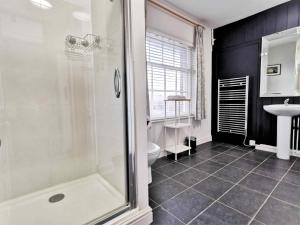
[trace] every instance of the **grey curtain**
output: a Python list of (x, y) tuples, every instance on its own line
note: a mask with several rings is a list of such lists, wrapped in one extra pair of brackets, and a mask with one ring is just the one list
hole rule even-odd
[(206, 118), (205, 97), (205, 87), (204, 66), (204, 60), (203, 33), (203, 28), (199, 26), (195, 26), (194, 37), (194, 42), (195, 56), (196, 60), (195, 62), (196, 82), (196, 106), (195, 119), (197, 120), (201, 120)]

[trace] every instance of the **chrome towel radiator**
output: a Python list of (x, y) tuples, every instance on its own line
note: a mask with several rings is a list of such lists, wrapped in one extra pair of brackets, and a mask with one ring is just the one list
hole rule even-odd
[(249, 79), (249, 75), (244, 77), (235, 78), (227, 79), (218, 79), (218, 127), (217, 131), (220, 132), (236, 134), (243, 135), (247, 135), (248, 106)]

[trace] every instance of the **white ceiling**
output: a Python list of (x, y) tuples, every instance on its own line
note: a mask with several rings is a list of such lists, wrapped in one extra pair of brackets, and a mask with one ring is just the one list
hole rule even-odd
[(289, 1), (290, 0), (165, 0), (176, 7), (185, 11), (195, 17), (199, 18), (204, 24), (213, 28), (219, 27), (230, 23), (247, 17), (275, 6)]

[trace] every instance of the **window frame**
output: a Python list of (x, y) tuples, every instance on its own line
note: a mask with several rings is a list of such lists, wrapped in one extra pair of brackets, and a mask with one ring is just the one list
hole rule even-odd
[[(161, 115), (153, 117), (153, 105), (150, 103), (153, 98), (153, 93), (159, 93), (159, 92), (163, 93), (165, 100), (168, 95), (166, 93), (175, 94), (173, 93), (180, 94), (184, 93), (185, 97), (192, 99), (193, 103), (193, 81), (195, 73), (194, 66), (194, 50), (192, 46), (177, 39), (151, 30), (151, 31), (147, 30), (146, 35), (146, 62), (147, 88), (149, 99), (149, 103), (150, 117), (151, 121), (155, 121), (159, 122), (165, 120), (165, 112), (164, 103), (162, 103), (163, 109)], [(153, 38), (154, 40), (157, 36), (157, 40), (166, 45), (173, 45), (173, 49), (177, 47), (186, 49), (187, 60), (185, 63), (189, 67), (181, 67), (166, 65), (163, 63), (159, 63), (148, 61), (148, 38)], [(186, 77), (187, 86), (187, 90), (177, 90), (177, 82), (175, 84), (175, 90), (166, 90), (166, 70), (168, 69), (175, 72), (176, 80), (177, 80), (177, 73), (180, 72), (186, 73), (186, 75), (181, 75)], [(149, 73), (148, 69), (150, 65), (153, 74), (153, 68), (159, 68), (163, 70), (164, 75), (162, 75), (163, 79), (164, 87), (163, 89), (153, 89), (153, 80), (152, 83), (152, 88), (149, 84)], [(166, 119), (171, 120), (175, 119), (175, 110), (171, 111), (172, 115), (167, 115)], [(190, 115), (188, 113), (182, 113), (180, 117), (185, 118), (192, 117), (192, 111)], [(152, 80), (153, 79), (153, 75), (151, 75)], [(188, 106), (183, 107), (189, 107)]]

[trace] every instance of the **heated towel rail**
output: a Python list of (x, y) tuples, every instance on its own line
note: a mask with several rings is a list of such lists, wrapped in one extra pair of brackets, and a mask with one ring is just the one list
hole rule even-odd
[(218, 79), (218, 132), (222, 132), (243, 135), (247, 134), (248, 107), (249, 78), (249, 75), (244, 77), (235, 78), (227, 79)]

